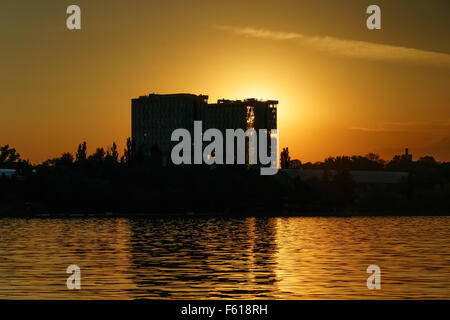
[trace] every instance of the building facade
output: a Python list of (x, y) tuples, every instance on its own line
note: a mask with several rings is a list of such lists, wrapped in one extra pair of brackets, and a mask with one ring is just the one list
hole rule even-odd
[(212, 128), (218, 129), (225, 135), (225, 129), (241, 129), (245, 131), (250, 128), (270, 130), (277, 129), (277, 109), (278, 101), (273, 100), (263, 101), (255, 99), (235, 100), (219, 100), (213, 104), (208, 104), (208, 96), (204, 95), (182, 94), (170, 94), (164, 95), (154, 94), (132, 99), (132, 139), (136, 150), (146, 156), (151, 156), (152, 148), (157, 146), (161, 152), (165, 164), (170, 158), (170, 152), (175, 143), (170, 141), (172, 133), (175, 129), (182, 128), (189, 130), (193, 138), (194, 121), (202, 121), (203, 131)]

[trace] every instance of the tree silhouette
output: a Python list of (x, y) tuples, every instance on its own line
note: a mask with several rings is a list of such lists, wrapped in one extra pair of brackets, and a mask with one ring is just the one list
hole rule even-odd
[(63, 165), (65, 166), (69, 166), (73, 164), (74, 160), (74, 158), (72, 154), (67, 152), (62, 154), (60, 159), (58, 159), (57, 164)]
[(124, 150), (124, 154), (122, 158), (121, 157), (121, 162), (129, 165), (133, 162), (134, 154), (134, 144), (131, 139), (132, 138), (128, 137), (126, 143), (126, 147)]
[(111, 162), (117, 163), (118, 161), (119, 154), (117, 148), (117, 146), (115, 142), (113, 142), (112, 147), (109, 147), (107, 151), (106, 156), (107, 159), (113, 161)]
[(294, 160), (290, 160), (289, 167), (289, 168), (296, 169), (301, 169), (302, 167), (302, 163), (301, 161), (297, 159), (292, 159)]
[(79, 144), (78, 149), (76, 155), (76, 162), (81, 162), (86, 160), (87, 156), (86, 152), (87, 146), (86, 141), (85, 141), (81, 144)]
[(9, 145), (5, 145), (0, 147), (0, 166), (8, 167), (13, 165), (17, 163), (20, 159), (20, 154), (17, 153), (15, 148), (10, 148)]
[(283, 148), (283, 149), (280, 156), (280, 164), (282, 169), (288, 169), (290, 166), (290, 159), (289, 152), (288, 148)]
[(88, 160), (99, 162), (103, 162), (101, 161), (105, 160), (105, 152), (103, 148), (97, 148), (95, 152), (90, 156), (89, 156)]

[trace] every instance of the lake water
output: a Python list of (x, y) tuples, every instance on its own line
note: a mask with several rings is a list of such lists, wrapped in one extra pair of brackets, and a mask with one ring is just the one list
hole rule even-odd
[[(133, 299), (137, 298), (192, 299), (394, 299), (450, 299), (450, 217), (363, 217), (343, 218), (295, 217), (281, 218), (88, 218), (66, 219), (0, 219), (0, 299)], [(74, 264), (81, 268), (81, 290), (68, 290), (66, 286), (67, 267)], [(368, 265), (377, 264), (381, 269), (381, 290), (369, 290), (366, 285)]]

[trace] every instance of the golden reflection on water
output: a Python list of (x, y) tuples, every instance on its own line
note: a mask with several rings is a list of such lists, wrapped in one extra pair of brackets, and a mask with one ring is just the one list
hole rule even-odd
[[(280, 218), (277, 222), (277, 241), (279, 248), (277, 257), (278, 265), (277, 271), (280, 296), (290, 299), (321, 299), (325, 298), (354, 299), (372, 299), (376, 298), (391, 299), (432, 298), (450, 299), (450, 273), (449, 218), (399, 217), (387, 217), (379, 218), (369, 217), (367, 218)], [(366, 283), (367, 277), (366, 268), (374, 263), (381, 268), (381, 290), (368, 290)]]
[[(147, 298), (187, 299), (340, 299), (381, 298), (385, 299), (434, 298), (449, 299), (450, 293), (450, 217), (371, 217), (365, 218), (233, 218), (105, 219), (86, 218), (74, 219), (0, 219), (0, 299), (124, 299)], [(66, 268), (73, 263), (81, 267), (81, 290), (67, 290), (66, 285)], [(381, 267), (381, 290), (368, 290), (366, 284), (367, 276), (366, 267), (375, 263)]]
[[(1, 242), (0, 247), (0, 298), (15, 299), (91, 299), (100, 298), (104, 299), (118, 297), (127, 298), (127, 290), (134, 287), (133, 277), (130, 260), (130, 242), (131, 234), (129, 221), (122, 219), (76, 219), (0, 219)], [(66, 286), (66, 279), (70, 276), (66, 272), (67, 266), (77, 264), (81, 269), (81, 291), (68, 290)], [(114, 291), (114, 295), (109, 294)]]

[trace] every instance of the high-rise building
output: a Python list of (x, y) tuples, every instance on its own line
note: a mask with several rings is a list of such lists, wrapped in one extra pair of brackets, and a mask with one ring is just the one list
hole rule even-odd
[(204, 95), (182, 94), (170, 94), (164, 95), (154, 94), (132, 99), (132, 139), (136, 149), (144, 155), (151, 156), (151, 151), (156, 145), (162, 153), (164, 163), (167, 163), (171, 150), (175, 143), (171, 141), (172, 132), (176, 129), (181, 128), (188, 129), (193, 137), (194, 121), (202, 121), (203, 130), (214, 128), (221, 130), (225, 137), (225, 129), (241, 129), (246, 130), (250, 128), (271, 130), (277, 128), (277, 107), (278, 101), (273, 100), (263, 101), (255, 99), (235, 100), (219, 100), (214, 104), (208, 104), (208, 96)]

